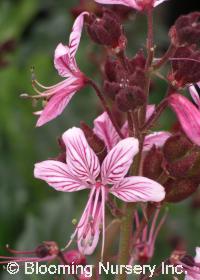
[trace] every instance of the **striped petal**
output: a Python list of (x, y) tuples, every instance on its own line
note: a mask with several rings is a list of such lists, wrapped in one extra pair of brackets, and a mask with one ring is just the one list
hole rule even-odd
[[(63, 87), (60, 87), (62, 88), (56, 86), (51, 90), (52, 92), (52, 96), (45, 106), (41, 113), (40, 111), (40, 116), (37, 122), (36, 126), (39, 127), (52, 120), (61, 114), (70, 101), (73, 96), (81, 87), (81, 85), (75, 84), (73, 84), (69, 85), (69, 81), (66, 80), (66, 85), (64, 80)], [(75, 80), (73, 79), (72, 83)]]
[(146, 136), (145, 138), (143, 151), (149, 151), (152, 147), (154, 145), (157, 147), (162, 147), (166, 141), (171, 135), (171, 133), (163, 131), (159, 131), (161, 132), (155, 132)]
[(112, 148), (120, 139), (107, 113), (105, 111), (104, 113), (94, 120), (94, 133), (102, 140), (103, 140), (109, 152)]
[[(200, 98), (197, 90), (194, 85), (193, 85), (189, 87), (190, 94), (192, 98), (197, 105), (200, 110)], [(197, 83), (197, 88), (200, 88), (200, 83)]]
[(197, 145), (200, 146), (200, 112), (195, 105), (194, 105), (185, 97), (179, 94), (172, 94), (168, 99), (170, 107), (174, 110), (178, 118), (183, 130), (190, 140)]
[(65, 77), (73, 77), (74, 73), (80, 71), (77, 66), (76, 63), (75, 59), (70, 57), (70, 51), (69, 47), (64, 45), (61, 43), (56, 47), (54, 57), (54, 65), (58, 72), (60, 76)]
[(72, 28), (72, 31), (70, 35), (69, 41), (69, 45), (70, 57), (73, 58), (74, 58), (78, 48), (80, 41), (82, 31), (84, 22), (84, 16), (90, 14), (87, 12), (82, 12), (76, 19)]
[(157, 182), (152, 180), (145, 177), (137, 176), (131, 176), (133, 177), (128, 177), (123, 179), (122, 181), (117, 184), (114, 185), (110, 190), (111, 193), (120, 199), (126, 202), (145, 202), (149, 201), (158, 202), (163, 200), (165, 196), (165, 192), (163, 187), (158, 183)]
[(66, 164), (63, 163), (58, 161), (50, 160), (49, 160), (41, 162), (35, 164), (34, 173), (35, 178), (37, 178), (46, 181), (50, 186), (59, 191), (68, 192), (72, 192), (77, 191), (88, 188), (88, 186), (84, 181), (84, 183), (80, 180), (71, 174)]
[(112, 184), (118, 182), (124, 178), (124, 177), (127, 173), (133, 161), (133, 157), (138, 153), (139, 147), (138, 140), (132, 137), (130, 137), (120, 141), (108, 154), (104, 160), (102, 164), (101, 172), (101, 176), (103, 184)]
[(155, 7), (168, 0), (155, 0), (154, 3), (154, 7)]
[(112, 4), (110, 5), (114, 4), (123, 5), (133, 8), (137, 10), (141, 10), (140, 6), (138, 4), (137, 6), (137, 1), (135, 0), (94, 0), (98, 3), (103, 4)]
[(98, 159), (96, 155), (93, 150), (92, 150), (88, 144), (84, 134), (82, 130), (78, 128), (74, 127), (74, 128), (67, 130), (63, 135), (63, 140), (66, 146), (67, 152), (67, 163), (70, 170), (73, 174), (81, 180), (85, 181), (89, 181), (94, 184), (96, 178), (99, 174), (100, 170), (100, 167)]

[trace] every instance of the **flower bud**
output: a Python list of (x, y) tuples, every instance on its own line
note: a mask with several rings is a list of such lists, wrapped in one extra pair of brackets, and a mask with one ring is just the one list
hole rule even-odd
[(191, 179), (185, 178), (187, 179), (179, 179), (175, 180), (169, 179), (165, 185), (164, 185), (166, 193), (165, 201), (168, 202), (175, 202), (173, 203), (179, 202), (191, 196), (196, 190), (199, 184)]
[(149, 178), (155, 180), (161, 175), (162, 171), (162, 167), (163, 155), (161, 151), (154, 146), (153, 146), (146, 156), (143, 163), (143, 174), (144, 176)]
[(107, 154), (107, 149), (104, 142), (98, 137), (88, 125), (83, 122), (81, 122), (81, 127), (90, 146), (94, 151), (97, 155), (100, 161), (101, 163)]
[(177, 135), (174, 135), (169, 138), (168, 138), (163, 147), (163, 151), (165, 159), (169, 162), (172, 162), (182, 157), (191, 149), (193, 145), (184, 135), (180, 134), (175, 134)]
[(200, 42), (200, 12), (193, 12), (186, 15), (183, 15), (178, 18), (175, 22), (175, 23), (171, 28), (169, 34), (170, 37), (173, 45), (178, 46), (189, 44), (199, 44)]
[(45, 258), (43, 257), (58, 255), (59, 251), (58, 244), (53, 241), (45, 241), (45, 242), (37, 247), (35, 251), (36, 256), (40, 257), (41, 258)]
[(174, 55), (174, 59), (172, 61), (172, 70), (170, 74), (168, 76), (169, 81), (173, 84), (174, 84), (178, 87), (185, 87), (187, 84), (196, 83), (200, 81), (200, 51), (196, 49), (196, 48), (193, 44), (191, 47), (187, 46), (178, 48)]
[(122, 31), (122, 27), (120, 21), (118, 17), (115, 13), (108, 9), (104, 9), (103, 13), (102, 18), (97, 18), (94, 14), (90, 15), (87, 26), (87, 29), (90, 36), (93, 41), (99, 44), (107, 46), (114, 48), (117, 48), (121, 43), (122, 38), (123, 36), (125, 40), (125, 38)]

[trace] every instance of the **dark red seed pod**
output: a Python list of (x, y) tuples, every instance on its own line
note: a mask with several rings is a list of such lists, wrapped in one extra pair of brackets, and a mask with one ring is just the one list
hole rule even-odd
[(146, 99), (145, 95), (143, 91), (140, 87), (134, 86), (132, 87), (126, 87), (121, 89), (116, 98), (116, 103), (118, 107), (121, 111), (126, 112), (130, 110), (134, 110), (139, 107), (143, 105), (146, 101)]
[(183, 157), (179, 159), (178, 159), (172, 163), (167, 164), (167, 166), (166, 167), (169, 173), (172, 177), (184, 178), (188, 177), (190, 173), (193, 169), (200, 156), (199, 151), (192, 151), (190, 152), (189, 152)]
[(81, 123), (81, 127), (90, 146), (94, 151), (97, 155), (100, 161), (101, 163), (107, 154), (107, 149), (105, 144), (93, 131), (86, 123), (82, 122)]
[(200, 12), (194, 12), (189, 14), (180, 16), (175, 22), (175, 23), (171, 28), (169, 34), (170, 37), (173, 44), (178, 47), (183, 45), (190, 44), (199, 44), (200, 42)]
[(191, 46), (187, 46), (178, 48), (174, 55), (174, 60), (172, 60), (172, 70), (168, 76), (168, 78), (171, 83), (176, 85), (176, 86), (181, 88), (186, 86), (187, 84), (196, 83), (200, 81), (200, 51), (196, 48), (197, 47), (193, 45)]
[(178, 180), (169, 179), (165, 185), (164, 185), (166, 193), (165, 202), (174, 202), (174, 203), (182, 201), (188, 198), (189, 197), (196, 191), (199, 184), (191, 179), (185, 178), (187, 179), (176, 179)]
[(104, 83), (103, 88), (103, 90), (104, 94), (113, 100), (114, 100), (116, 96), (121, 89), (120, 84), (115, 82), (110, 82), (106, 80)]
[(153, 146), (146, 156), (143, 163), (143, 174), (144, 176), (149, 178), (155, 180), (161, 175), (163, 170), (162, 167), (163, 158), (163, 154), (160, 149), (158, 149), (154, 146)]
[(88, 32), (92, 40), (97, 43), (103, 45), (108, 46), (112, 48), (117, 48), (120, 43), (121, 37), (123, 36), (124, 38), (124, 35), (122, 31), (122, 26), (120, 21), (117, 15), (112, 11), (108, 9), (103, 9), (103, 14), (101, 18), (97, 18), (94, 14), (89, 16), (87, 27)]
[(193, 146), (193, 145), (184, 135), (180, 134), (175, 134), (177, 135), (174, 135), (169, 138), (168, 138), (163, 147), (163, 151), (165, 159), (169, 162), (172, 162), (184, 156)]

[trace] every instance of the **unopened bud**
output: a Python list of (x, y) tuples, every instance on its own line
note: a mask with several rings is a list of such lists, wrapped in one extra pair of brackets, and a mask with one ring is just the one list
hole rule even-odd
[(45, 242), (37, 247), (35, 252), (37, 257), (43, 258), (49, 256), (51, 256), (58, 255), (59, 251), (58, 244), (53, 241), (45, 241)]

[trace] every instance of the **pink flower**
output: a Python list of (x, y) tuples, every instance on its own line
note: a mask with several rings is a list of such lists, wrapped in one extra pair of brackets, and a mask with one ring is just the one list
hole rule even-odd
[[(75, 56), (80, 42), (81, 34), (83, 27), (84, 20), (84, 16), (88, 14), (87, 12), (84, 12), (79, 15), (75, 21), (70, 35), (69, 42), (69, 46), (66, 46), (61, 43), (56, 47), (54, 58), (54, 64), (60, 76), (65, 78), (64, 80), (57, 84), (50, 87), (46, 87), (39, 83), (33, 76), (33, 83), (46, 90), (44, 92), (40, 92), (34, 87), (38, 95), (31, 97), (37, 99), (42, 98), (47, 102), (43, 110), (35, 113), (35, 114), (40, 116), (37, 122), (36, 126), (41, 126), (60, 115), (68, 104), (71, 99), (76, 92), (83, 88), (87, 81), (86, 77), (79, 69), (76, 63)], [(27, 97), (26, 95), (23, 97)]]
[[(94, 133), (102, 140), (103, 140), (106, 146), (108, 151), (117, 144), (120, 140), (120, 138), (108, 116), (106, 112), (104, 112), (98, 117), (94, 120)], [(162, 147), (165, 142), (171, 135), (169, 132), (161, 131), (159, 132), (154, 132), (146, 136), (144, 144), (144, 151), (147, 151), (151, 149), (154, 144), (158, 147)], [(146, 121), (150, 118), (153, 113), (155, 109), (155, 105), (149, 105), (147, 109)], [(121, 130), (123, 135), (128, 138), (128, 124), (126, 121)]]
[(186, 274), (185, 280), (200, 280), (200, 247), (196, 247), (196, 255), (194, 259), (195, 265), (192, 267), (186, 267), (187, 271), (187, 276)]
[(196, 247), (196, 255), (193, 259), (193, 257), (189, 255), (185, 255), (181, 260), (176, 263), (177, 266), (177, 264), (182, 266), (184, 271), (185, 271), (185, 280), (200, 280), (200, 247)]
[(150, 8), (155, 7), (162, 3), (163, 2), (167, 0), (94, 0), (98, 3), (103, 4), (113, 4), (124, 5), (137, 10), (140, 11), (145, 10)]
[(194, 105), (185, 97), (179, 94), (172, 94), (168, 99), (169, 104), (176, 114), (178, 118), (183, 130), (190, 140), (197, 145), (200, 146), (200, 112), (195, 105)]
[(122, 200), (126, 202), (139, 202), (153, 201), (157, 202), (163, 200), (165, 194), (164, 189), (161, 185), (154, 181), (144, 177), (138, 176), (125, 177), (133, 161), (133, 157), (138, 153), (138, 140), (130, 137), (122, 140), (111, 149), (101, 165), (96, 155), (90, 147), (81, 129), (75, 127), (66, 131), (63, 135), (63, 140), (66, 146), (66, 164), (61, 162), (50, 160), (44, 161), (36, 164), (34, 172), (35, 177), (44, 180), (56, 190), (66, 192), (72, 192), (86, 189), (90, 190), (89, 198), (81, 218), (71, 240), (68, 246), (76, 235), (78, 239), (78, 247), (81, 253), (88, 254), (92, 254), (96, 247), (98, 242), (101, 226), (103, 231), (102, 254), (103, 257), (103, 252), (105, 237), (105, 203), (109, 194), (110, 193)]
[(200, 108), (200, 99), (198, 91), (199, 91), (200, 87), (200, 82), (195, 85), (191, 85), (189, 88), (189, 89), (191, 96), (198, 107), (199, 110)]

